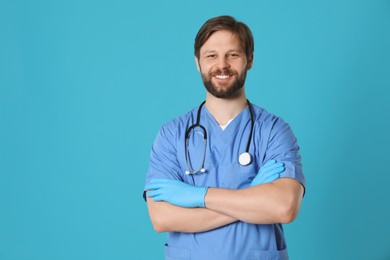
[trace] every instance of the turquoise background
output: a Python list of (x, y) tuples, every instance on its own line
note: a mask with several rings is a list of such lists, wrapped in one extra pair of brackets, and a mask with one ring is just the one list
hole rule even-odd
[(198, 105), (204, 98), (204, 89), (193, 60), (193, 40), (200, 26), (210, 17), (228, 13), (249, 24), (255, 37), (255, 60), (253, 69), (248, 73), (247, 94), (251, 101), (282, 117), (290, 123), (300, 143), (307, 182), (307, 190), (298, 219), (285, 229), (291, 259), (390, 259), (390, 188), (389, 153), (390, 141), (390, 1), (333, 0), (329, 1), (233, 1), (229, 0), (197, 1), (170, 0), (166, 1), (36, 1), (0, 0), (0, 260), (105, 259), (163, 259), (163, 244), (167, 235), (154, 233), (145, 204), (141, 197), (150, 149), (156, 134), (162, 124)]

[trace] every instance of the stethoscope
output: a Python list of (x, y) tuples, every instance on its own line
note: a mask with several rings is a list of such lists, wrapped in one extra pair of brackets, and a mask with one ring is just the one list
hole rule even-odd
[[(185, 172), (186, 175), (194, 174), (199, 173), (204, 173), (207, 171), (204, 167), (205, 158), (207, 143), (207, 133), (206, 128), (202, 125), (200, 123), (201, 110), (206, 101), (201, 103), (198, 109), (196, 123), (187, 128), (185, 135), (185, 150), (187, 170)], [(201, 164), (198, 170), (193, 170), (190, 163), (189, 156), (188, 141), (189, 143), (189, 136), (192, 130), (197, 127), (198, 127), (202, 130), (204, 139), (204, 146)], [(243, 152), (239, 155), (238, 160), (240, 165), (245, 166), (249, 165), (252, 161), (252, 157), (249, 151), (253, 131), (254, 127), (254, 122), (253, 109), (251, 104), (248, 99), (247, 101), (250, 113), (251, 121), (251, 128), (245, 152)]]

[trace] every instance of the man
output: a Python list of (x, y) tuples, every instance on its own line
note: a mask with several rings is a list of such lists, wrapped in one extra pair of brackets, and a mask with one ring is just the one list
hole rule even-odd
[(254, 47), (252, 33), (246, 25), (229, 16), (222, 16), (209, 19), (199, 31), (195, 40), (195, 61), (206, 89), (206, 102), (200, 106), (164, 125), (161, 129), (153, 145), (145, 189), (149, 213), (156, 232), (169, 232), (169, 237), (165, 249), (166, 259), (232, 259), (288, 259), (286, 244), (281, 223), (289, 223), (295, 219), (298, 213), (304, 192), (305, 180), (303, 174), (297, 141), (289, 126), (281, 119), (261, 108), (250, 104), (246, 99), (244, 86), (247, 72), (252, 67)]

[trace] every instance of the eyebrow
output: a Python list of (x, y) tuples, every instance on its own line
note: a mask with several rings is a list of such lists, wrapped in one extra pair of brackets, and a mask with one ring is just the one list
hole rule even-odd
[[(235, 49), (230, 49), (226, 52), (228, 53), (233, 52), (244, 53), (244, 52), (243, 50)], [(205, 51), (201, 53), (201, 55), (205, 55), (209, 53), (214, 53), (217, 51), (213, 50), (205, 50)]]
[(209, 53), (214, 53), (217, 51), (213, 50), (207, 50), (203, 52), (202, 51), (201, 55), (205, 55)]

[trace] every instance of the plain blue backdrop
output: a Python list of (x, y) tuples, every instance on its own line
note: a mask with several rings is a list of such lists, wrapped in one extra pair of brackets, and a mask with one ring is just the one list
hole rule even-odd
[(154, 233), (142, 195), (150, 148), (158, 130), (162, 124), (198, 105), (204, 98), (204, 89), (193, 60), (193, 42), (198, 29), (207, 19), (217, 15), (228, 14), (249, 24), (255, 38), (255, 65), (248, 74), (246, 88), (250, 101), (284, 118), (292, 126), (301, 147), (307, 190), (298, 220), (284, 227), (291, 260), (365, 259), (390, 260), (390, 172), (389, 168), (390, 154), (390, 0), (268, 1), (197, 0), (135, 1), (114, 0), (110, 1), (38, 1), (0, 0), (0, 260), (105, 259), (163, 259), (163, 244), (167, 235)]

